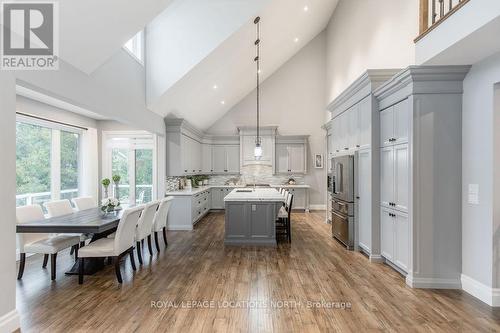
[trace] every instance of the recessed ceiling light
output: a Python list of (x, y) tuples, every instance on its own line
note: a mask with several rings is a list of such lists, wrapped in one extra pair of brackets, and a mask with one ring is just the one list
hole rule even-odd
[(295, 44), (296, 43), (300, 40), (299, 39), (297, 36), (294, 40)]
[(303, 9), (306, 13), (309, 9), (309, 8), (306, 4), (306, 7), (305, 5)]
[(213, 86), (214, 91), (215, 90), (219, 87), (215, 84)]
[(222, 102), (221, 100), (221, 104), (224, 105), (225, 103), (224, 99)]

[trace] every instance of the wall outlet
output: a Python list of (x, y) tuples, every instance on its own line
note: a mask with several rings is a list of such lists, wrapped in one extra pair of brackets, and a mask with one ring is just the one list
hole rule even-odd
[(471, 204), (478, 205), (479, 203), (479, 185), (477, 184), (469, 184), (468, 187), (468, 203)]

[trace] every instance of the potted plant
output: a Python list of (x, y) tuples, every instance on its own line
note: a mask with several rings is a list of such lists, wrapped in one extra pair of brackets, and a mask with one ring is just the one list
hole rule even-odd
[(118, 201), (119, 199), (119, 183), (121, 179), (121, 178), (118, 174), (112, 176), (112, 179), (115, 185), (115, 197)]
[(108, 190), (109, 186), (111, 182), (109, 178), (105, 178), (103, 179), (102, 179), (101, 183), (104, 188), (104, 196), (105, 198), (109, 197)]
[(120, 204), (119, 200), (115, 198), (111, 198), (110, 197), (103, 199), (101, 202), (101, 210), (105, 213), (109, 213), (114, 211)]

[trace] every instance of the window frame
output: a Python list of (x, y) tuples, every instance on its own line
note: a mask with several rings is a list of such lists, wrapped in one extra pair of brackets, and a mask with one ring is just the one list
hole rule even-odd
[[(78, 156), (78, 180), (77, 193), (81, 192), (82, 181), (80, 172), (82, 165), (82, 139), (84, 131), (83, 129), (78, 128), (43, 119), (28, 116), (21, 114), (16, 114), (16, 124), (18, 122), (27, 124), (46, 128), (51, 130), (50, 169), (50, 173), (51, 177), (50, 182), (50, 192), (51, 200), (60, 200), (62, 191), (61, 186), (61, 131), (77, 134), (78, 138), (79, 153)], [(16, 200), (18, 195), (16, 189)]]
[[(145, 53), (145, 30), (143, 29), (137, 33), (129, 40), (123, 45), (123, 49), (135, 60), (143, 66), (144, 66), (145, 62), (144, 63)], [(133, 48), (132, 46), (133, 49), (131, 49), (126, 45), (130, 42), (132, 42)], [(137, 55), (134, 51), (134, 49), (139, 51), (140, 51), (140, 56)]]

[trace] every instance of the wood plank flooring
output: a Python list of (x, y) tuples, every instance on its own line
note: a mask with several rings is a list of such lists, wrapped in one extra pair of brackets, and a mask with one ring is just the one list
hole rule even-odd
[(500, 331), (500, 310), (491, 308), (462, 291), (420, 290), (407, 287), (402, 276), (384, 264), (371, 263), (360, 253), (347, 251), (330, 236), (330, 227), (323, 223), (324, 212), (293, 213), (292, 244), (280, 243), (279, 248), (235, 247), (223, 247), (224, 213), (212, 213), (200, 221), (193, 232), (168, 232), (169, 246), (158, 255), (154, 254), (152, 258), (144, 250), (144, 263), (134, 274), (128, 258), (122, 263), (123, 285), (117, 284), (112, 265), (93, 276), (87, 276), (83, 285), (78, 285), (76, 276), (65, 276), (63, 272), (73, 265), (68, 251), (59, 256), (57, 281), (50, 283), (50, 269), (42, 269), (42, 256), (28, 257), (24, 278), (17, 285), (17, 300), (22, 332), (68, 332), (81, 331), (104, 332), (289, 332), (411, 332), (457, 332)]

